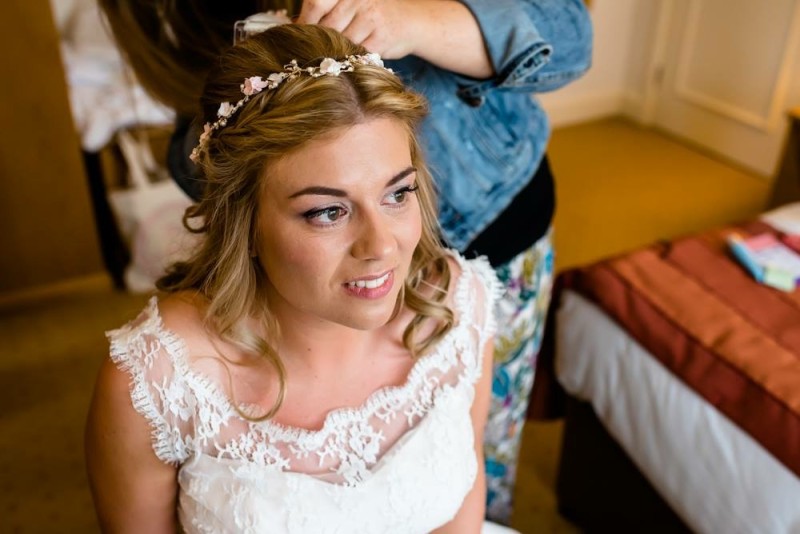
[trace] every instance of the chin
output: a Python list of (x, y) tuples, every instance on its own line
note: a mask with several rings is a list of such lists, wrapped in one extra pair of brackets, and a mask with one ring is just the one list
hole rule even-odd
[(345, 325), (357, 330), (368, 331), (381, 328), (387, 324), (392, 318), (392, 309), (390, 312), (385, 314), (366, 317), (352, 317)]
[(356, 306), (339, 322), (351, 328), (365, 331), (374, 330), (383, 327), (392, 320), (395, 306), (396, 299), (393, 299), (391, 305), (383, 306), (378, 309), (364, 310), (359, 314)]

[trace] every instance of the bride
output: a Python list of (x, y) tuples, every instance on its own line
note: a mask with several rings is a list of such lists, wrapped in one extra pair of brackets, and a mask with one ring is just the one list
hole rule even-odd
[(500, 527), (484, 524), (485, 488), (482, 444), (490, 393), (494, 299), (500, 288), (487, 261), (465, 259), (439, 245), (433, 186), (414, 133), (426, 110), (424, 98), (407, 89), (376, 55), (321, 26), (288, 25), (272, 28), (227, 51), (207, 80), (202, 99), (205, 127), (193, 156), (204, 180), (204, 199), (186, 213), (185, 225), (202, 237), (190, 260), (174, 265), (158, 284), (161, 291), (133, 322), (109, 333), (110, 356), (99, 373), (87, 425), (85, 453), (100, 526), (107, 532), (238, 532), (369, 533), (478, 532)]

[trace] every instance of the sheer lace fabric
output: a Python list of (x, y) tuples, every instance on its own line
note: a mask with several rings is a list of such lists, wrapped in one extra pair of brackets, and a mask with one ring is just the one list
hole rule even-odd
[(135, 321), (108, 334), (113, 361), (131, 375), (131, 396), (134, 408), (150, 422), (154, 452), (161, 460), (179, 467), (179, 516), (185, 532), (400, 532), (425, 533), (452, 519), (475, 480), (477, 465), (470, 412), (475, 384), (481, 373), (481, 349), (495, 330), (491, 310), (499, 285), (487, 262), (456, 257), (462, 271), (455, 280), (451, 304), (457, 324), (431, 352), (415, 362), (403, 386), (379, 388), (359, 407), (332, 410), (319, 431), (289, 427), (266, 421), (254, 423), (241, 418), (220, 385), (192, 367), (183, 340), (163, 326), (155, 296)]

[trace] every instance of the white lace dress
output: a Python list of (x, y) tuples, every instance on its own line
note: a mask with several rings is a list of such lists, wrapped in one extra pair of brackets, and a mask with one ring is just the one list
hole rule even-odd
[(151, 425), (154, 451), (160, 459), (179, 468), (179, 518), (185, 533), (425, 533), (448, 522), (458, 511), (475, 478), (477, 466), (470, 412), (475, 384), (481, 372), (481, 349), (494, 330), (491, 308), (499, 287), (493, 271), (485, 261), (457, 259), (463, 271), (455, 282), (453, 306), (457, 323), (432, 352), (415, 362), (404, 385), (376, 390), (361, 407), (331, 410), (320, 430), (291, 428), (268, 421), (251, 423), (237, 413), (221, 386), (192, 368), (183, 340), (163, 327), (155, 296), (137, 320), (108, 334), (113, 362), (132, 376), (131, 395), (134, 407)]

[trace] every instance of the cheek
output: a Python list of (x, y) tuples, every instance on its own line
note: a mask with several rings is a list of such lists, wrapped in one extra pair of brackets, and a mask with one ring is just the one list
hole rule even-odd
[[(294, 268), (296, 264), (302, 262), (302, 255), (298, 249), (296, 241), (294, 244), (290, 236), (275, 233), (274, 231), (263, 231), (260, 236), (258, 247), (259, 258), (267, 276), (274, 282), (284, 277), (286, 272), (290, 272)], [(262, 223), (262, 227), (266, 226), (274, 229), (276, 226)]]
[(266, 274), (273, 284), (285, 287), (300, 285), (307, 288), (314, 285), (317, 281), (326, 279), (326, 270), (331, 263), (325, 261), (327, 254), (325, 248), (313, 240), (292, 235), (274, 236), (263, 241), (259, 251)]
[(285, 274), (297, 271), (303, 271), (308, 269), (310, 263), (313, 263), (313, 258), (305, 248), (301, 242), (280, 241), (270, 240), (265, 242), (260, 251), (269, 274), (277, 275), (279, 273)]

